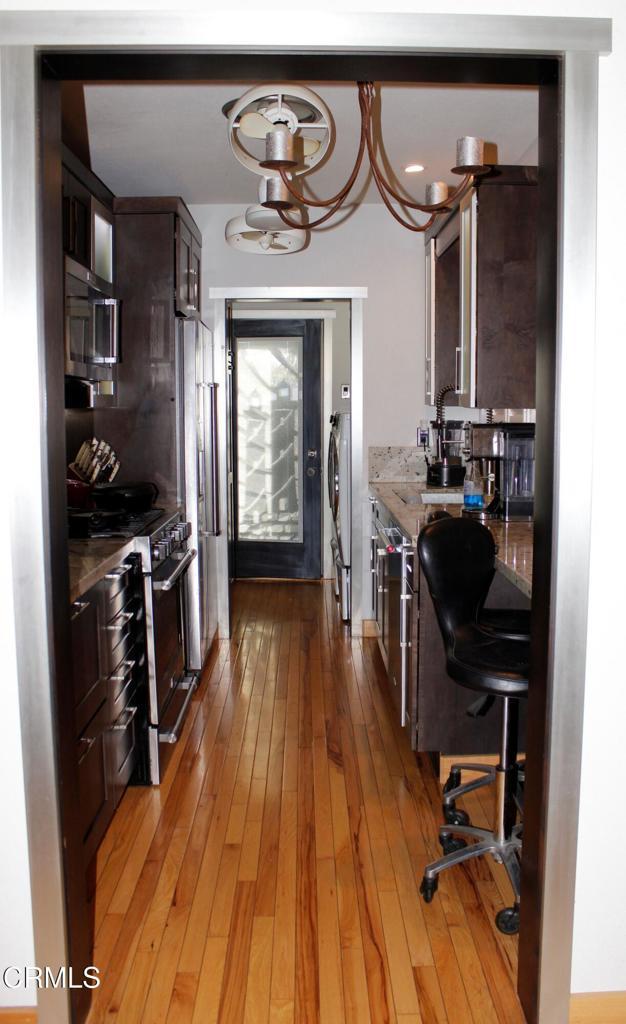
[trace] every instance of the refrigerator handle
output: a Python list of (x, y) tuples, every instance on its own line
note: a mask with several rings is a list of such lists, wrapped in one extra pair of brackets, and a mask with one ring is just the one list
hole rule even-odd
[(220, 535), (219, 491), (219, 464), (218, 437), (217, 384), (213, 383), (209, 385), (210, 407), (211, 453), (211, 535), (216, 536)]

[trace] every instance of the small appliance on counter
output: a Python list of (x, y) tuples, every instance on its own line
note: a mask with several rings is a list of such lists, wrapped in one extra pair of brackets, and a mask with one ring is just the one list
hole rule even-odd
[(499, 518), (505, 521), (527, 521), (533, 519), (535, 463), (535, 423), (503, 423), (477, 424), (470, 425), (469, 460), (474, 474), (483, 478), (483, 507), (469, 508), (464, 506), (462, 514), (485, 519)]

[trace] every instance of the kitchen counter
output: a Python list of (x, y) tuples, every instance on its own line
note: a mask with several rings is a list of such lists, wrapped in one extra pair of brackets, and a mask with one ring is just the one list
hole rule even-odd
[(135, 550), (135, 538), (70, 539), (68, 544), (69, 562), (70, 602), (76, 601), (111, 570), (121, 563), (125, 557)]
[[(400, 495), (413, 499), (419, 499), (422, 493), (445, 490), (431, 487), (422, 482), (399, 481), (382, 483), (370, 482), (369, 491), (382, 502), (403, 532), (416, 545), (418, 533), (435, 510), (444, 510), (453, 515), (461, 515), (462, 503), (449, 503), (423, 504), (420, 500), (415, 503), (405, 503)], [(497, 546), (496, 564), (501, 573), (529, 599), (532, 594), (533, 524), (524, 522), (505, 523), (499, 520), (494, 520), (486, 524), (491, 531)], [(462, 488), (446, 488), (446, 494), (462, 494)]]

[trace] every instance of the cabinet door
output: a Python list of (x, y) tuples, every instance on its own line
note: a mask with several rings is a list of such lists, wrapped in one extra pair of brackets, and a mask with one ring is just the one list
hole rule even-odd
[(192, 315), (199, 314), (201, 297), (200, 292), (201, 282), (200, 278), (201, 270), (201, 247), (194, 237), (192, 237), (190, 256), (189, 281), (189, 311)]
[[(452, 385), (457, 386), (458, 366), (457, 356), (460, 342), (460, 240), (457, 236), (445, 248), (441, 247), (434, 262), (435, 282), (434, 288), (435, 302), (434, 327), (435, 331), (434, 354), (434, 365), (432, 369), (432, 383), (433, 405), (437, 393), (443, 386)], [(446, 406), (460, 404), (457, 394), (449, 393), (446, 397)]]
[(476, 404), (476, 333), (477, 299), (476, 283), (478, 199), (475, 190), (471, 190), (462, 200), (460, 206), (460, 265), (459, 316), (460, 328), (459, 337), (455, 351), (455, 373), (454, 382), (459, 405), (473, 408)]
[(91, 196), (88, 189), (84, 186), (68, 171), (64, 168), (62, 181), (63, 199), (63, 251), (86, 266), (90, 267), (91, 257)]
[(512, 408), (533, 408), (535, 404), (536, 290), (537, 267), (536, 260), (537, 210), (538, 188), (534, 185), (511, 184), (486, 187), (479, 190), (477, 263), (476, 270), (477, 312), (477, 355), (478, 359), (477, 402), (481, 407)]
[(192, 262), (192, 247), (193, 239), (190, 231), (180, 218), (176, 218), (176, 282), (175, 286), (176, 312), (186, 317), (190, 311), (190, 289)]
[(425, 255), (425, 334), (426, 341), (425, 354), (425, 403), (433, 406), (436, 400), (435, 381), (436, 356), (435, 345), (436, 334), (435, 329), (435, 287), (436, 269), (435, 238), (426, 242)]

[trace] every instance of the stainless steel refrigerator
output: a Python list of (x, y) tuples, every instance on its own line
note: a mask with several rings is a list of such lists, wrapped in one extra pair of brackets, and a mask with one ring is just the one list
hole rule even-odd
[(216, 541), (220, 528), (217, 422), (217, 387), (213, 378), (213, 333), (200, 321), (188, 320), (181, 323), (182, 340), (183, 474), (182, 484), (187, 519), (191, 525), (191, 544), (199, 553), (187, 574), (186, 609), (186, 667), (188, 671), (202, 671), (217, 628), (217, 562)]

